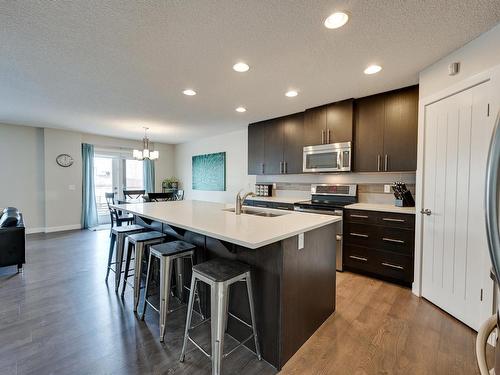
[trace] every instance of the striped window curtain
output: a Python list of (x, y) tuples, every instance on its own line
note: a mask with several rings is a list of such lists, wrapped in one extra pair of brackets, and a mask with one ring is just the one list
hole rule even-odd
[(94, 146), (90, 144), (82, 143), (82, 164), (83, 168), (82, 179), (82, 216), (81, 220), (83, 228), (88, 229), (97, 226), (98, 222), (94, 180)]
[(146, 193), (154, 193), (155, 191), (155, 170), (154, 161), (148, 159), (144, 159), (143, 170), (144, 184), (144, 188), (146, 191)]

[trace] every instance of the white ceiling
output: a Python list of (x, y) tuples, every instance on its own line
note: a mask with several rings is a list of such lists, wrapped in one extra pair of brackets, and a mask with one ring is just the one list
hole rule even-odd
[[(500, 21), (500, 0), (463, 1), (395, 1), (254, 0), (116, 1), (92, 0), (66, 1), (0, 0), (0, 122), (69, 129), (138, 140), (142, 137), (142, 126), (149, 126), (152, 141), (178, 143), (205, 136), (243, 128), (250, 122), (301, 111), (307, 108), (350, 97), (357, 97), (417, 83), (417, 73), (430, 64), (484, 32)], [(351, 15), (351, 21), (342, 29), (328, 30), (322, 25), (325, 17), (336, 10), (347, 10)], [(231, 66), (241, 59), (251, 65), (251, 71), (242, 74), (234, 72)], [(373, 76), (363, 75), (363, 69), (372, 62), (383, 66), (382, 72)], [(289, 99), (283, 93), (292, 88), (299, 90), (299, 97)], [(181, 93), (184, 88), (194, 88), (199, 94), (189, 98)], [(240, 104), (249, 110), (242, 115), (234, 110)]]

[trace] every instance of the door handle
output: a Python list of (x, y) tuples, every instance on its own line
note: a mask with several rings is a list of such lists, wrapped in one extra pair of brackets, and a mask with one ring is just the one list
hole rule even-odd
[(419, 212), (422, 214), (426, 214), (424, 215), (430, 216), (432, 213), (433, 212), (429, 209), (423, 209)]

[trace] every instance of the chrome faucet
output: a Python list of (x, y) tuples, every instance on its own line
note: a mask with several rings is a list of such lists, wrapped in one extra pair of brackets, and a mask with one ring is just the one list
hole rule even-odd
[(235, 214), (237, 215), (241, 215), (242, 211), (242, 207), (244, 202), (247, 197), (251, 196), (255, 196), (256, 195), (252, 192), (245, 193), (242, 198), (241, 194), (241, 190), (237, 193), (236, 197)]

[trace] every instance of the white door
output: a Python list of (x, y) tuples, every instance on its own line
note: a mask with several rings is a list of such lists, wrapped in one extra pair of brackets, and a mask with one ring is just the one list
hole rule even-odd
[(423, 186), (423, 208), (431, 211), (431, 215), (423, 215), (422, 250), (422, 295), (427, 299), (476, 330), (491, 312), (492, 296), (492, 285), (488, 278), (490, 266), (484, 216), (485, 173), (488, 150), (495, 118), (489, 105), (492, 95), (492, 83), (488, 81), (479, 85), (446, 98), (425, 107), (425, 126)]

